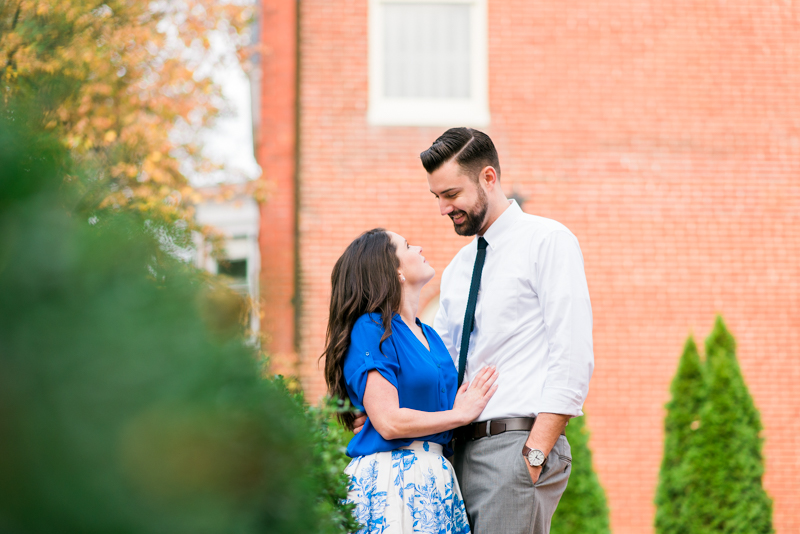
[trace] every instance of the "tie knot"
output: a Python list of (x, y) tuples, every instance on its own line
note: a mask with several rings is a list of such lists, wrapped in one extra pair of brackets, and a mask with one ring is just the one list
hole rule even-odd
[(478, 250), (484, 250), (486, 249), (488, 244), (486, 240), (482, 237), (478, 237)]

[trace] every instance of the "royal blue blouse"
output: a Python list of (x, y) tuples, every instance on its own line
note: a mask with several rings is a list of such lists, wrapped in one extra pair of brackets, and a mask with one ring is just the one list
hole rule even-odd
[[(371, 370), (376, 370), (398, 390), (399, 407), (431, 412), (449, 410), (453, 405), (457, 390), (457, 371), (448, 351), (437, 333), (430, 327), (417, 320), (427, 338), (430, 351), (426, 348), (403, 321), (399, 314), (395, 314), (392, 320), (392, 334), (378, 347), (384, 331), (380, 314), (373, 313), (361, 316), (356, 322), (351, 333), (350, 344), (344, 365), (344, 375), (350, 400), (355, 407), (364, 412), (363, 400), (368, 374)], [(405, 439), (386, 440), (376, 431), (368, 415), (363, 429), (350, 440), (347, 449), (348, 456), (355, 457), (391, 450), (410, 444), (413, 440), (427, 440), (444, 446), (444, 454), (448, 456), (452, 454), (449, 444), (452, 437), (452, 430), (431, 435)]]

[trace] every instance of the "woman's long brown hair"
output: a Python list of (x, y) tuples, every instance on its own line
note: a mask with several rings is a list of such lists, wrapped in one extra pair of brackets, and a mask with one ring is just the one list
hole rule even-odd
[[(335, 264), (331, 277), (332, 289), (325, 347), (320, 359), (325, 358), (325, 377), (330, 397), (348, 400), (344, 371), (344, 361), (350, 345), (350, 337), (354, 324), (359, 317), (367, 313), (380, 313), (384, 330), (379, 346), (392, 334), (391, 322), (393, 314), (400, 309), (402, 293), (398, 272), (400, 266), (396, 248), (389, 234), (381, 227), (365, 232), (350, 244)], [(339, 414), (340, 421), (351, 430), (354, 416), (351, 412)]]

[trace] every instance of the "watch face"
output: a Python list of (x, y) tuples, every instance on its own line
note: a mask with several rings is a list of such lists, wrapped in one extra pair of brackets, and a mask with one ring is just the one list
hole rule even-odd
[(543, 452), (537, 449), (533, 449), (528, 452), (527, 458), (529, 463), (532, 467), (536, 467), (540, 466), (544, 463), (545, 459)]

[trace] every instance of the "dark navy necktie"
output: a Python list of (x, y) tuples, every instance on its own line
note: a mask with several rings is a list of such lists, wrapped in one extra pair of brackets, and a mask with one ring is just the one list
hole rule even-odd
[(477, 253), (474, 265), (467, 304), (463, 325), (459, 357), (458, 378), (458, 386), (460, 387), (464, 378), (468, 349), (469, 347), (470, 336), (474, 326), (474, 316), (477, 299), (477, 295), (480, 287), (481, 275), (486, 253), (487, 241), (482, 237), (478, 237)]

